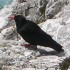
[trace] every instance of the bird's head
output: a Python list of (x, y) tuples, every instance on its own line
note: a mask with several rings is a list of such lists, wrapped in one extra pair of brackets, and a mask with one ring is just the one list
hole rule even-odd
[(15, 15), (7, 17), (11, 20), (15, 20), (17, 26), (23, 26), (25, 24), (26, 20), (26, 18), (24, 16), (20, 15)]

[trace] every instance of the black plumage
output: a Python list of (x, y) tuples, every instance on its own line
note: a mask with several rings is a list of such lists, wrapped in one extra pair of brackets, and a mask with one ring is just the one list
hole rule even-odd
[(52, 37), (44, 32), (38, 25), (33, 22), (29, 20), (25, 20), (27, 19), (21, 15), (18, 15), (14, 17), (14, 21), (15, 20), (18, 33), (21, 35), (24, 40), (32, 45), (38, 45), (52, 48), (57, 51), (59, 52), (63, 51), (62, 46), (52, 39)]

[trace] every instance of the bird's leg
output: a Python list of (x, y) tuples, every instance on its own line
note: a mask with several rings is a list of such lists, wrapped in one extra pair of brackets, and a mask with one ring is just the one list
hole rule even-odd
[(25, 44), (21, 44), (21, 46), (23, 46), (29, 49), (33, 50), (37, 49), (37, 45)]
[(30, 44), (21, 44), (21, 46), (29, 47), (33, 45)]

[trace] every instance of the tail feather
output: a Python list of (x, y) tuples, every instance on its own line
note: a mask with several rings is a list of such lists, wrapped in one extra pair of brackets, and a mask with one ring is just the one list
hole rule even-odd
[(54, 49), (59, 52), (64, 51), (62, 48), (62, 46), (52, 39), (50, 43), (50, 46), (48, 46)]

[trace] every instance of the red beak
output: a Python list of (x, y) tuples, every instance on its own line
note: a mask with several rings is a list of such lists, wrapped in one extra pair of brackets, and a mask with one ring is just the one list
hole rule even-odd
[(10, 16), (8, 17), (10, 20), (14, 20), (14, 16)]

